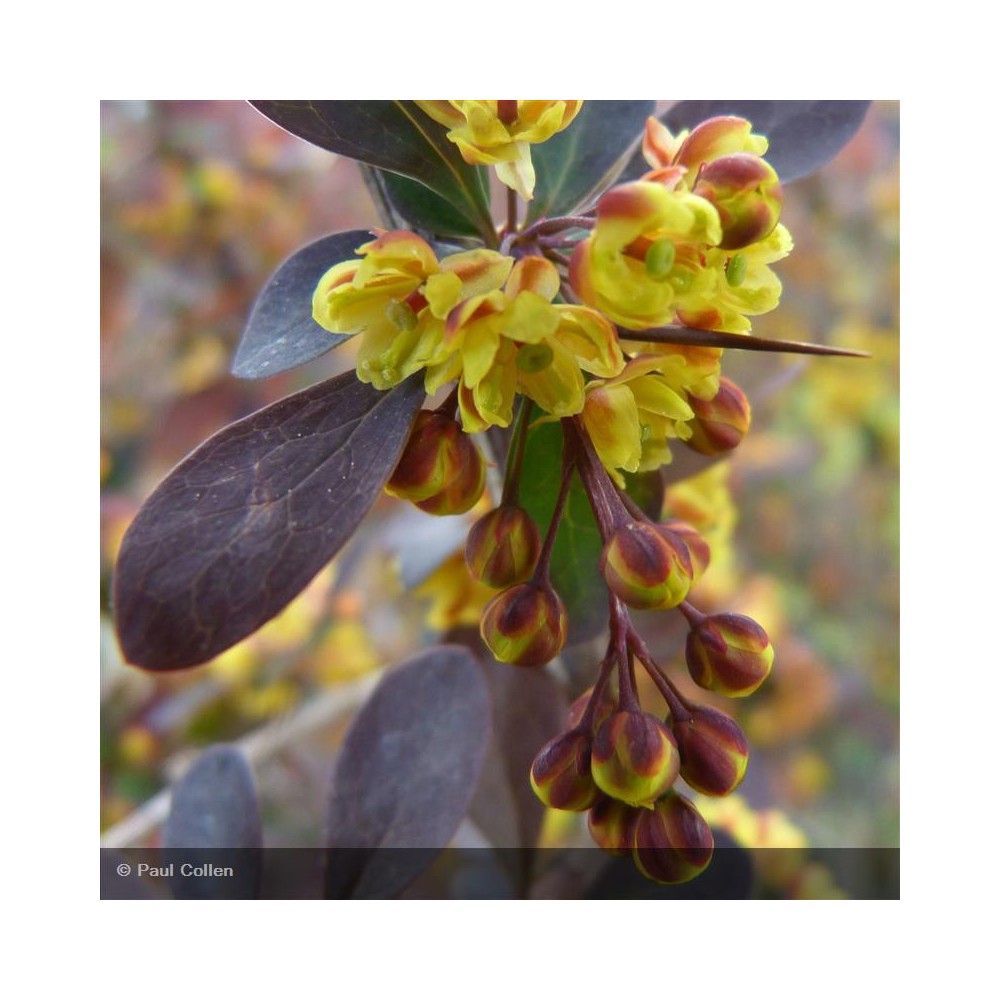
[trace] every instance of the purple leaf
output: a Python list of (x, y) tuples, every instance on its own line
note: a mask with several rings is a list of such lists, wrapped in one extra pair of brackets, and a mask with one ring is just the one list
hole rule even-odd
[(468, 808), (483, 764), (490, 733), (490, 696), (480, 665), (466, 649), (458, 646), (439, 646), (417, 655), (385, 676), (346, 734), (334, 771), (328, 816), (327, 896), (384, 899), (399, 893), (422, 872), (451, 840)]
[(412, 378), (386, 393), (360, 382), (352, 371), (281, 400), (220, 431), (184, 460), (148, 498), (124, 536), (115, 573), (114, 608), (119, 639), (127, 662), (152, 670), (171, 670), (201, 664), (249, 635), (283, 609), (322, 569), (353, 534), (392, 473), (424, 395), (421, 378)]
[(260, 848), (263, 842), (255, 781), (245, 756), (238, 748), (227, 745), (211, 746), (201, 753), (172, 791), (170, 811), (163, 831), (163, 847), (167, 850), (186, 848)]
[[(544, 814), (544, 807), (531, 788), (529, 775), (532, 762), (543, 745), (565, 728), (568, 705), (560, 686), (545, 672), (523, 669), (499, 663), (491, 656), (476, 635), (481, 662), (484, 666), (493, 696), (493, 742), (489, 777), (484, 773), (481, 788), (470, 816), (495, 846), (503, 848), (532, 848), (536, 846)], [(515, 860), (530, 861), (530, 852), (506, 852)]]
[(495, 233), (489, 207), (488, 184), (482, 169), (465, 163), (457, 146), (448, 139), (446, 129), (426, 115), (412, 101), (250, 101), (255, 109), (290, 133), (324, 149), (418, 181), (435, 192), (463, 216), (473, 221), (480, 234), (492, 239)]
[[(218, 745), (205, 750), (173, 789), (170, 810), (164, 829), (160, 864), (170, 867), (170, 883), (174, 898), (194, 899), (215, 898), (256, 898), (260, 889), (262, 833), (256, 785), (245, 755), (234, 746)], [(218, 877), (214, 872), (221, 869), (227, 874)]]
[(354, 258), (356, 248), (372, 239), (369, 232), (362, 230), (354, 230), (327, 236), (298, 250), (282, 263), (258, 295), (237, 350), (231, 371), (239, 378), (257, 379), (271, 376), (303, 364), (320, 356), (347, 339), (345, 335), (331, 333), (319, 326), (312, 317), (312, 297), (320, 279), (329, 268), (340, 262)]

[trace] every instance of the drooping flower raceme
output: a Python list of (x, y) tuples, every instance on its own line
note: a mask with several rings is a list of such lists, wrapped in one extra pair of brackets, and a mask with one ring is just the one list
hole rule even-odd
[(414, 102), (436, 121), (449, 129), (448, 138), (456, 144), (467, 164), (495, 165), (498, 178), (527, 201), (532, 198), (536, 175), (531, 159), (530, 145), (544, 141), (568, 126), (576, 116), (583, 102), (579, 100), (548, 101), (458, 100), (454, 101), (420, 101)]

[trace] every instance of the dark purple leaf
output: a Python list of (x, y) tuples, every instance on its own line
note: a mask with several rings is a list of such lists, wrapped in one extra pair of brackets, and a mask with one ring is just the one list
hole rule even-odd
[(480, 665), (466, 649), (458, 646), (439, 646), (421, 653), (385, 676), (346, 734), (334, 771), (328, 817), (327, 896), (387, 899), (402, 890), (428, 866), (452, 838), (468, 808), (483, 764), (490, 732), (490, 696)]
[[(486, 672), (493, 698), (493, 738), (490, 755), (470, 816), (494, 846), (502, 848), (530, 848), (536, 846), (545, 808), (531, 789), (529, 774), (532, 762), (543, 745), (565, 728), (568, 707), (566, 698), (560, 686), (546, 672), (516, 668), (493, 659), (476, 632), (468, 637)], [(505, 852), (516, 859), (519, 852)], [(521, 860), (526, 860), (531, 856), (525, 851)]]
[(168, 850), (186, 848), (260, 848), (262, 844), (261, 822), (255, 781), (245, 756), (238, 748), (227, 745), (211, 746), (200, 754), (172, 791), (170, 811), (163, 831), (163, 847)]
[[(766, 135), (770, 143), (765, 158), (774, 167), (783, 183), (789, 183), (814, 173), (828, 163), (847, 143), (859, 129), (870, 105), (871, 101), (781, 101), (714, 100), (710, 101), (681, 101), (671, 108), (660, 118), (673, 133), (692, 127), (709, 118), (721, 115), (734, 115), (750, 120), (755, 133)], [(623, 175), (623, 179), (636, 179), (649, 168), (639, 151)]]
[(154, 670), (169, 670), (201, 664), (255, 631), (285, 607), (335, 555), (357, 528), (393, 470), (423, 396), (422, 379), (415, 376), (389, 392), (380, 392), (360, 382), (352, 371), (291, 396), (223, 429), (184, 460), (149, 497), (124, 536), (115, 573), (114, 602), (116, 623), (124, 657), (132, 664)]
[(257, 379), (274, 375), (315, 359), (347, 339), (345, 335), (331, 333), (319, 326), (312, 318), (312, 297), (320, 278), (331, 266), (354, 257), (356, 248), (373, 238), (366, 230), (354, 230), (327, 236), (296, 251), (278, 268), (258, 295), (240, 341), (232, 367), (233, 374), (240, 378)]
[(333, 152), (419, 181), (438, 194), (462, 215), (472, 221), (481, 235), (493, 238), (494, 230), (489, 208), (488, 187), (481, 169), (465, 163), (456, 145), (447, 139), (446, 129), (427, 116), (412, 101), (250, 101), (257, 110), (293, 135)]
[[(171, 866), (170, 883), (175, 898), (256, 898), (260, 886), (262, 833), (256, 785), (245, 756), (236, 747), (221, 745), (209, 748), (201, 754), (172, 791), (170, 811), (163, 832), (162, 864)], [(215, 876), (213, 870), (231, 870), (231, 875)]]
[(655, 110), (655, 101), (602, 101), (585, 101), (577, 117), (566, 129), (532, 148), (532, 157), (537, 179), (533, 198), (528, 207), (527, 222), (546, 216), (571, 214), (590, 205), (615, 179), (629, 160), (634, 146), (640, 141), (646, 120)]

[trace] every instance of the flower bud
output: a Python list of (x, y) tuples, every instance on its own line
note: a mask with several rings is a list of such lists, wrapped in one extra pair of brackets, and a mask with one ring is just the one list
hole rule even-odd
[(634, 830), (636, 821), (643, 810), (632, 807), (614, 798), (601, 795), (590, 810), (588, 817), (588, 826), (594, 842), (603, 849), (611, 854), (622, 855), (630, 853), (634, 845)]
[(774, 659), (774, 652), (765, 630), (750, 617), (733, 613), (723, 613), (705, 617), (691, 628), (686, 642), (686, 660), (691, 677), (701, 687), (731, 697), (744, 697), (756, 690), (769, 675)]
[(495, 596), (484, 609), (481, 620), (481, 636), (496, 660), (521, 666), (541, 666), (559, 654), (566, 640), (569, 621), (563, 603), (553, 587), (532, 582), (512, 586)]
[(593, 779), (604, 793), (631, 805), (646, 806), (653, 802), (672, 785), (678, 776), (680, 761), (675, 740), (665, 725), (649, 713), (621, 711), (610, 716), (597, 731), (591, 752)]
[(667, 533), (674, 538), (679, 538), (687, 548), (692, 568), (692, 583), (697, 582), (709, 566), (711, 553), (709, 545), (702, 535), (691, 525), (685, 521), (673, 520), (659, 524), (661, 533)]
[(657, 802), (652, 810), (643, 811), (635, 821), (633, 859), (637, 867), (646, 877), (662, 883), (675, 884), (692, 880), (708, 866), (714, 850), (714, 838), (708, 825), (690, 801), (681, 795), (671, 792)]
[(528, 513), (520, 507), (502, 506), (486, 514), (475, 523), (469, 533), (466, 546), (466, 562), (473, 576), (488, 586), (500, 589), (528, 580), (534, 570), (540, 550), (540, 537), (535, 523)]
[(485, 484), (485, 464), (477, 446), (454, 419), (434, 411), (421, 411), (417, 417), (398, 464), (385, 488), (393, 496), (410, 500), (427, 512), (441, 515), (462, 513), (473, 507), (482, 494)]
[(707, 795), (722, 796), (731, 793), (742, 781), (748, 764), (749, 748), (747, 739), (741, 728), (731, 719), (723, 713), (709, 707), (699, 706), (693, 710), (691, 718), (682, 722), (675, 722), (673, 732), (678, 745), (681, 762), (680, 772), (685, 781), (695, 790)]
[(710, 400), (706, 401), (689, 396), (688, 402), (696, 417), (688, 423), (693, 435), (686, 441), (687, 445), (703, 455), (717, 455), (731, 450), (738, 446), (749, 431), (751, 419), (751, 408), (746, 396), (736, 384), (727, 378), (721, 376), (719, 392)]
[(661, 532), (657, 526), (644, 522), (630, 522), (618, 528), (605, 545), (599, 565), (609, 588), (623, 601), (632, 607), (650, 609), (675, 607), (685, 598), (690, 588), (693, 568), (687, 547)]
[(531, 784), (538, 798), (548, 807), (562, 810), (581, 811), (589, 809), (597, 800), (599, 793), (591, 773), (591, 736), (579, 730), (571, 730), (558, 736), (544, 745), (533, 761), (530, 773)]
[(722, 227), (722, 240), (719, 246), (725, 250), (738, 249), (760, 241), (770, 234), (778, 223), (783, 201), (783, 194), (778, 176), (774, 169), (761, 158), (747, 153), (736, 153), (707, 162), (702, 168), (694, 188), (694, 193), (710, 201), (717, 209)]
[(475, 445), (471, 445), (471, 451), (476, 457), (463, 465), (457, 477), (440, 492), (432, 497), (416, 502), (417, 507), (428, 513), (440, 516), (449, 516), (465, 513), (475, 505), (482, 495), (485, 487), (485, 465)]

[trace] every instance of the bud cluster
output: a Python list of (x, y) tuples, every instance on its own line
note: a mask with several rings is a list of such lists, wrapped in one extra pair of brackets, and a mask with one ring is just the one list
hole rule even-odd
[[(597, 685), (571, 705), (567, 730), (542, 747), (531, 768), (531, 784), (541, 802), (552, 808), (589, 813), (588, 824), (593, 841), (612, 854), (630, 855), (644, 876), (665, 883), (681, 883), (697, 876), (710, 862), (713, 850), (712, 832), (692, 802), (674, 788), (679, 778), (702, 796), (727, 796), (742, 783), (749, 760), (748, 740), (739, 725), (724, 712), (683, 699), (650, 658), (639, 637), (630, 629), (624, 643), (604, 660)], [(765, 679), (774, 656), (765, 632), (749, 618), (734, 614), (702, 615), (687, 606), (686, 612), (692, 622), (688, 643), (688, 661), (692, 676), (701, 686), (735, 697), (749, 693)], [(664, 720), (640, 708), (631, 672), (633, 652), (658, 682), (670, 709)], [(610, 680), (616, 662), (619, 681), (617, 688)]]

